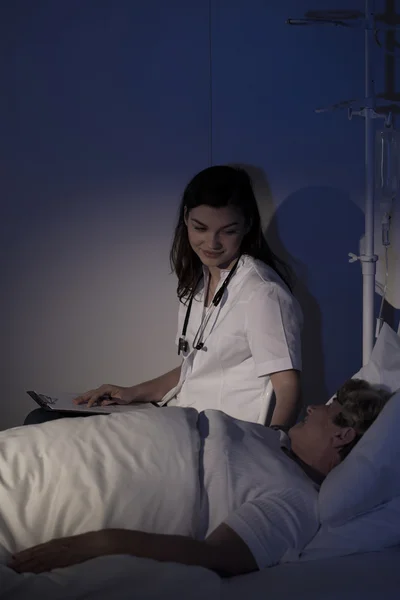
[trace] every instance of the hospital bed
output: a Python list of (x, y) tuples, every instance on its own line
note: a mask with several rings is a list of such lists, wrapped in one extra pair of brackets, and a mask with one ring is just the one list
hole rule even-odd
[[(196, 457), (198, 450), (196, 431), (197, 413), (191, 409), (170, 408), (165, 410), (143, 407), (133, 412), (129, 418), (142, 421), (127, 425), (125, 415), (54, 421), (43, 426), (23, 427), (0, 433), (0, 600), (114, 600), (183, 598), (187, 600), (296, 600), (300, 599), (327, 600), (382, 600), (400, 597), (400, 337), (385, 324), (375, 344), (370, 361), (355, 375), (398, 391), (342, 464), (335, 468), (322, 484), (319, 496), (321, 528), (298, 556), (290, 556), (291, 560), (252, 574), (225, 579), (205, 569), (126, 556), (106, 556), (38, 576), (32, 574), (18, 575), (6, 567), (7, 557), (2, 551), (15, 552), (46, 540), (86, 531), (117, 527), (135, 528), (135, 523), (143, 524), (143, 530), (189, 535), (197, 505), (198, 476), (190, 457)], [(154, 431), (154, 412), (167, 424)], [(147, 483), (149, 470), (157, 474), (153, 482)]]

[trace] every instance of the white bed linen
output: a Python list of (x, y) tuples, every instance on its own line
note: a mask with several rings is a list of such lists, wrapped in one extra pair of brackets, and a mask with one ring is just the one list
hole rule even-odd
[(62, 420), (41, 425), (16, 429), (0, 434), (0, 544), (5, 552), (12, 553), (53, 539), (106, 528), (123, 528), (158, 533), (183, 535), (201, 539), (223, 522), (228, 523), (248, 545), (260, 567), (296, 559), (318, 529), (317, 501), (318, 493), (315, 485), (281, 449), (280, 434), (263, 426), (233, 419), (219, 411), (210, 410), (200, 414), (190, 408), (171, 407), (163, 409), (142, 408), (126, 414)]
[(196, 528), (195, 518), (199, 508), (198, 454), (200, 445), (196, 427), (197, 413), (194, 409), (161, 409), (142, 407), (136, 411), (125, 414), (59, 420), (40, 425), (17, 428), (0, 433), (0, 562), (5, 561), (9, 554), (54, 538), (67, 536), (105, 528), (124, 528), (193, 536)]
[(289, 563), (270, 568), (260, 572), (223, 581), (221, 600), (383, 600), (398, 600), (400, 587), (400, 547), (395, 549), (306, 562)]
[[(104, 527), (125, 527), (192, 535), (198, 522), (193, 519), (199, 508), (199, 484), (198, 469), (199, 457), (198, 414), (191, 409), (170, 408), (163, 410), (145, 408), (131, 414), (59, 421), (27, 428), (19, 428), (0, 434), (0, 511), (2, 542), (6, 549), (13, 551), (56, 537)], [(189, 600), (199, 597), (218, 598), (220, 579), (210, 572), (130, 557), (105, 557), (82, 564), (38, 576), (16, 574), (4, 566), (0, 566), (0, 599), (38, 598), (67, 599), (156, 598), (184, 597)], [(260, 585), (260, 598), (285, 598), (280, 591), (287, 591), (286, 598), (298, 598), (298, 592), (312, 585), (309, 578), (316, 577), (315, 586), (324, 592), (323, 584), (338, 575), (332, 565), (348, 564), (334, 561), (315, 560), (311, 563), (290, 563), (248, 576), (249, 591), (256, 600)], [(234, 421), (227, 423), (227, 417), (215, 411), (207, 411), (210, 439), (219, 448), (221, 465), (214, 461), (212, 473), (226, 474), (234, 482), (228, 468), (233, 451), (250, 446), (251, 437), (255, 439), (261, 454), (261, 442), (267, 431), (260, 426)], [(359, 564), (354, 557), (348, 557), (363, 569), (370, 555), (363, 555)], [(250, 500), (254, 490), (251, 481), (242, 501)], [(338, 596), (313, 595), (306, 596), (325, 600)], [(384, 582), (382, 572), (377, 573), (380, 591)], [(394, 557), (399, 572), (400, 554)], [(249, 436), (244, 435), (248, 427), (254, 432)], [(246, 464), (242, 464), (239, 471), (246, 473)], [(182, 497), (182, 477), (185, 482), (185, 492)], [(288, 581), (297, 579), (297, 585), (289, 585)], [(235, 578), (239, 586), (244, 578)], [(164, 496), (160, 496), (160, 484), (163, 488)]]
[(102, 557), (82, 564), (40, 575), (27, 574), (21, 577), (0, 564), (0, 600), (93, 600), (169, 600), (173, 599), (202, 600), (291, 600), (396, 600), (400, 586), (400, 548), (373, 553), (357, 554), (351, 556), (314, 561), (306, 563), (289, 563), (244, 576), (221, 580), (217, 575), (205, 569), (124, 556)]
[(30, 574), (18, 575), (7, 567), (0, 565), (0, 600), (156, 600), (220, 600), (221, 579), (215, 573), (200, 567), (191, 567), (170, 563), (162, 563), (151, 560), (125, 556), (111, 556), (98, 558), (81, 564), (39, 575)]

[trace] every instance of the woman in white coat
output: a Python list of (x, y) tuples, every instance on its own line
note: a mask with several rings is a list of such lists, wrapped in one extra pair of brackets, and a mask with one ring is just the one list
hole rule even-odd
[(81, 396), (76, 402), (92, 405), (107, 396), (103, 403), (157, 402), (162, 405), (192, 406), (199, 411), (214, 408), (240, 419), (257, 422), (262, 411), (268, 383), (271, 379), (276, 401), (271, 425), (292, 425), (300, 410), (301, 330), (301, 311), (285, 279), (285, 265), (272, 252), (263, 234), (259, 212), (249, 176), (243, 169), (227, 166), (213, 166), (197, 174), (186, 187), (183, 196), (171, 251), (171, 264), (178, 277), (177, 295), (180, 301), (177, 347), (183, 360), (180, 366), (157, 378), (131, 387), (104, 385)]
[[(180, 301), (177, 348), (183, 360), (180, 366), (155, 379), (129, 387), (105, 384), (75, 399), (76, 404), (87, 403), (88, 407), (96, 404), (150, 402), (165, 405), (191, 406), (198, 410), (216, 409), (243, 420), (259, 423), (265, 413), (268, 382), (272, 383), (275, 395), (275, 407), (270, 425), (289, 426), (294, 423), (300, 409), (301, 346), (300, 342), (301, 312), (285, 278), (285, 265), (272, 252), (263, 234), (259, 212), (249, 176), (243, 169), (227, 166), (213, 166), (198, 173), (187, 186), (183, 195), (170, 256), (172, 266), (178, 278), (177, 294)], [(25, 423), (38, 422), (37, 411), (33, 411)], [(46, 414), (39, 421), (55, 418), (54, 413)]]

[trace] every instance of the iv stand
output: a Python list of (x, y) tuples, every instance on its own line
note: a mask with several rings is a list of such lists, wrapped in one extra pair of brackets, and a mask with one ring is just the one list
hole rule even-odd
[(361, 261), (363, 284), (363, 324), (362, 357), (363, 366), (367, 364), (371, 355), (374, 343), (375, 324), (374, 307), (376, 264), (378, 257), (374, 253), (374, 199), (375, 177), (375, 133), (373, 123), (373, 118), (384, 118), (389, 125), (392, 115), (379, 114), (375, 112), (376, 97), (375, 97), (371, 54), (374, 41), (375, 19), (373, 12), (373, 0), (365, 0), (365, 13), (350, 10), (342, 11), (309, 11), (303, 19), (288, 19), (287, 24), (294, 25), (329, 24), (347, 27), (360, 27), (364, 28), (365, 60), (365, 91), (364, 106), (355, 112), (352, 107), (355, 101), (343, 102), (329, 107), (315, 110), (321, 112), (347, 107), (349, 120), (354, 114), (365, 118), (365, 232), (363, 252), (358, 256), (349, 252), (350, 262)]

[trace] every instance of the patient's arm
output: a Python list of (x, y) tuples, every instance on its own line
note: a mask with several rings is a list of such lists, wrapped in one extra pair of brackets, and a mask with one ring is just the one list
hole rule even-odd
[(18, 572), (30, 572), (39, 573), (80, 563), (96, 557), (115, 554), (127, 555), (205, 567), (226, 576), (238, 575), (257, 570), (257, 565), (249, 549), (237, 534), (223, 523), (204, 541), (198, 541), (187, 537), (171, 535), (153, 534), (121, 529), (110, 529), (59, 539), (22, 551), (14, 556), (9, 566)]
[(168, 561), (191, 565), (202, 566), (217, 572), (222, 575), (229, 576), (242, 574), (257, 570), (257, 565), (248, 547), (232, 529), (222, 523), (205, 541), (198, 541), (184, 536), (148, 534), (139, 532), (122, 530), (115, 530), (116, 548), (113, 553), (131, 554), (135, 556), (151, 558), (161, 561)]

